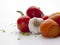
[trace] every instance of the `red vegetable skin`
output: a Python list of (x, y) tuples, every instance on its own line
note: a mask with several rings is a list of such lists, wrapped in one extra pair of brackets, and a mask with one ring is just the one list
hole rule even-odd
[(42, 15), (43, 17), (43, 13), (38, 7), (32, 6), (28, 8), (26, 12), (27, 15), (32, 18), (35, 17), (39, 17), (40, 19)]
[[(30, 19), (30, 17), (28, 16), (20, 16), (22, 17), (18, 18), (17, 22), (17, 26), (20, 31), (23, 32), (29, 32), (28, 24)], [(16, 11), (18, 12), (22, 15), (25, 15), (20, 11)]]
[(29, 32), (28, 24), (29, 22), (30, 17), (27, 16), (24, 16), (20, 17), (17, 21), (17, 25), (18, 29), (22, 32)]
[(47, 20), (49, 16), (42, 16), (42, 19), (46, 20), (46, 18)]

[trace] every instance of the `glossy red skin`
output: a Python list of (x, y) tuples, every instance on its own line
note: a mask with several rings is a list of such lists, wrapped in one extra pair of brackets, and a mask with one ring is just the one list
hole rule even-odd
[(37, 17), (41, 18), (41, 17), (43, 14), (41, 10), (37, 7), (33, 6), (32, 6), (28, 8), (26, 12), (26, 13), (30, 18)]
[(29, 32), (28, 24), (30, 19), (31, 18), (27, 16), (24, 16), (20, 17), (17, 21), (17, 25), (18, 29), (22, 32)]
[(49, 18), (49, 16), (42, 16), (42, 20), (43, 19), (45, 20)]

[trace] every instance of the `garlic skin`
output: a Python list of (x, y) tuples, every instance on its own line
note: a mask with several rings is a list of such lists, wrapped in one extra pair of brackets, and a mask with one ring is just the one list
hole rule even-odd
[(40, 29), (40, 25), (44, 20), (41, 18), (33, 17), (35, 18), (31, 18), (29, 21), (29, 24), (28, 25), (29, 29), (32, 34), (37, 34), (41, 33)]

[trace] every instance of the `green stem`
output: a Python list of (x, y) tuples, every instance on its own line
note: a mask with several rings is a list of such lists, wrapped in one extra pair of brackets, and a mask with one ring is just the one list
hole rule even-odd
[(39, 8), (40, 10), (40, 7)]
[(24, 15), (22, 11), (21, 11), (15, 11), (21, 14), (23, 17)]

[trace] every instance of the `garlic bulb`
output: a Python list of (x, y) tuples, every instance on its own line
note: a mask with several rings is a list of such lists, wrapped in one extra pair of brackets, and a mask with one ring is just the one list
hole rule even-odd
[(35, 18), (32, 18), (29, 20), (29, 24), (28, 25), (29, 29), (32, 34), (37, 34), (41, 33), (40, 30), (40, 25), (44, 20), (41, 18), (33, 17)]

